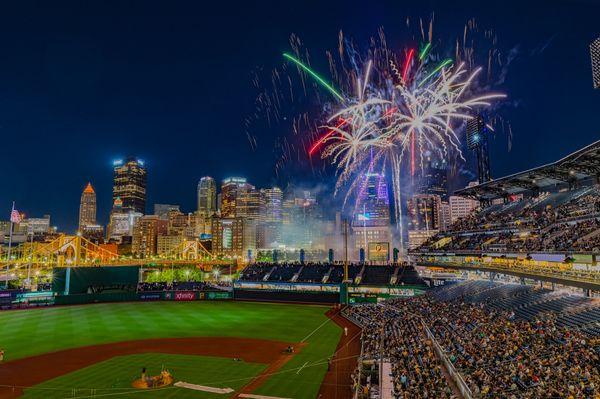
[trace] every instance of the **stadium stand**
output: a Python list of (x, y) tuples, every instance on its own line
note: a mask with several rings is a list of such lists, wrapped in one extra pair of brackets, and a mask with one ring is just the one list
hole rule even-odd
[(543, 251), (600, 252), (600, 187), (594, 186), (567, 192), (547, 193), (535, 199), (524, 199), (499, 206), (493, 205), (456, 222), (446, 231), (434, 236), (418, 249), (423, 252), (437, 250), (514, 251), (522, 252)]
[(600, 253), (600, 140), (555, 162), (457, 191), (456, 195), (477, 199), (483, 204), (489, 204), (478, 211), (453, 223), (447, 230), (429, 239), (415, 252), (456, 251), (537, 252)]
[(240, 279), (247, 281), (262, 281), (268, 273), (270, 273), (273, 268), (272, 264), (257, 263), (255, 264), (251, 264), (246, 267), (240, 274)]
[(324, 282), (325, 277), (328, 276), (332, 266), (328, 264), (309, 264), (303, 266), (301, 271), (296, 281), (300, 282), (319, 283)]
[[(344, 276), (344, 265), (336, 264), (308, 263), (304, 264), (296, 263), (262, 264), (249, 264), (240, 274), (239, 281), (246, 282), (280, 282), (285, 283), (302, 282), (328, 284), (340, 284)], [(372, 286), (426, 285), (414, 267), (407, 264), (391, 266), (384, 265), (349, 264), (348, 269), (348, 275), (353, 285)]]
[(483, 281), (468, 281), (435, 289), (420, 297), (407, 299), (393, 299), (374, 305), (352, 306), (344, 310), (348, 317), (363, 327), (363, 344), (367, 357), (393, 359), (394, 398), (414, 397), (418, 398), (449, 397), (451, 390), (439, 371), (440, 363), (433, 355), (431, 343), (423, 332), (429, 330), (437, 343), (443, 348), (443, 354), (468, 387), (472, 397), (507, 398), (596, 398), (600, 393), (600, 300), (570, 295), (561, 295), (554, 292), (527, 286)]
[(138, 282), (137, 290), (142, 292), (171, 291), (205, 291), (226, 290), (227, 288), (212, 283), (191, 281), (181, 282), (174, 281), (173, 283), (163, 282)]
[(300, 264), (281, 264), (274, 268), (269, 274), (267, 280), (270, 281), (287, 282), (291, 281), (293, 276), (297, 274), (300, 270), (301, 266)]

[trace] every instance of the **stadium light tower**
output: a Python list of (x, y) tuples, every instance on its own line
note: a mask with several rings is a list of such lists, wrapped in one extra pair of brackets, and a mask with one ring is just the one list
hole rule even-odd
[(488, 131), (486, 127), (485, 121), (482, 115), (479, 114), (467, 121), (466, 131), (467, 145), (470, 150), (474, 150), (477, 154), (478, 172), (478, 179), (480, 184), (491, 180), (490, 163), (488, 145)]
[(590, 51), (592, 67), (593, 84), (595, 89), (600, 89), (600, 37), (596, 38), (590, 45)]

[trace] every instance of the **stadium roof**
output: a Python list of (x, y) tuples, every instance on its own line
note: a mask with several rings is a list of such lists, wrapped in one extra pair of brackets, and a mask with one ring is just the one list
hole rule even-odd
[(456, 195), (475, 198), (481, 200), (490, 200), (518, 194), (534, 194), (545, 189), (559, 188), (568, 186), (575, 182), (600, 177), (600, 140), (599, 140), (555, 162), (541, 166), (522, 172), (456, 191)]

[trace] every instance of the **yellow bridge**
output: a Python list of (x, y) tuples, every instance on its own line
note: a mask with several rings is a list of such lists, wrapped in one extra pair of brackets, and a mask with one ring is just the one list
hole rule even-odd
[(210, 266), (220, 264), (231, 264), (232, 260), (218, 260), (197, 240), (183, 239), (180, 244), (172, 248), (167, 252), (155, 256), (142, 258), (120, 255), (115, 251), (116, 247), (109, 245), (98, 245), (79, 235), (61, 235), (52, 241), (47, 243), (27, 242), (12, 248), (10, 259), (7, 259), (7, 251), (0, 253), (0, 265), (3, 269), (7, 263), (12, 267), (19, 269), (23, 266), (31, 266), (39, 268), (78, 266), (148, 265), (158, 265), (195, 264), (205, 266)]

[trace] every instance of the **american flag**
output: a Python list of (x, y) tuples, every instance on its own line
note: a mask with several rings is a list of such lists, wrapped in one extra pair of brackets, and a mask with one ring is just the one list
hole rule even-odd
[(11, 212), (10, 221), (13, 223), (20, 223), (22, 220), (21, 214), (15, 209), (13, 208)]

